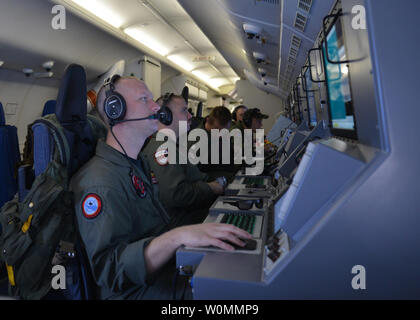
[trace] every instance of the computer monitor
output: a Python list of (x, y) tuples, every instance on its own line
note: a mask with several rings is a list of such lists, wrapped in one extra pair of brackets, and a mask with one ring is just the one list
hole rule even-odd
[(302, 117), (302, 111), (300, 98), (299, 89), (299, 85), (300, 84), (296, 83), (293, 88), (293, 92), (295, 104), (295, 121), (297, 124), (301, 124), (303, 120)]
[(357, 130), (351, 89), (349, 65), (342, 62), (347, 60), (347, 54), (345, 44), (345, 36), (341, 18), (338, 15), (326, 32), (327, 36), (323, 43), (323, 55), (324, 59), (327, 84), (329, 111), (331, 130), (333, 135), (349, 138), (357, 140)]
[(317, 124), (317, 114), (316, 110), (315, 93), (316, 90), (313, 90), (313, 83), (311, 79), (310, 70), (308, 67), (307, 68), (303, 70), (303, 79), (302, 77), (303, 89), (304, 89), (307, 103), (308, 123), (310, 128), (314, 128)]

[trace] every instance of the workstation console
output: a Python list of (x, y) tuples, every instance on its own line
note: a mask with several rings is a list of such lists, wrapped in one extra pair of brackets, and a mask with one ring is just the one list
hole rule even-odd
[[(273, 176), (257, 177), (251, 184), (249, 178), (239, 174), (227, 189), (240, 191), (217, 199), (204, 223), (217, 222), (233, 224), (251, 233), (254, 239), (246, 248), (228, 252), (213, 248), (180, 248), (175, 256), (180, 270), (190, 270), (194, 299), (297, 299), (420, 298), (418, 269), (420, 267), (418, 226), (413, 222), (413, 207), (407, 204), (407, 199), (420, 206), (419, 200), (406, 189), (416, 187), (413, 179), (392, 174), (392, 169), (400, 162), (413, 164), (407, 155), (416, 151), (398, 147), (406, 143), (400, 123), (412, 121), (403, 113), (394, 112), (393, 106), (383, 102), (382, 85), (394, 83), (394, 66), (381, 66), (381, 78), (376, 67), (383, 58), (383, 51), (376, 50), (387, 45), (384, 41), (390, 29), (382, 30), (386, 12), (375, 0), (343, 0), (335, 2), (325, 19), (313, 49), (320, 55), (325, 73), (324, 87), (329, 118), (327, 127), (321, 120), (314, 127), (309, 114), (305, 123), (286, 141), (289, 151), (281, 160)], [(356, 29), (352, 27), (352, 7), (362, 5), (367, 9), (370, 29)], [(367, 291), (356, 290), (352, 282), (354, 266), (362, 267), (370, 274)], [(317, 78), (313, 70), (319, 68), (309, 58), (300, 79)], [(406, 25), (403, 8), (393, 2), (384, 0), (400, 18), (399, 23)], [(388, 112), (395, 117), (386, 121), (383, 115)], [(401, 46), (411, 46), (408, 42), (398, 41)], [(393, 184), (393, 192), (384, 181)], [(396, 142), (394, 149), (390, 147), (390, 141)], [(390, 247), (395, 249), (390, 257)]]

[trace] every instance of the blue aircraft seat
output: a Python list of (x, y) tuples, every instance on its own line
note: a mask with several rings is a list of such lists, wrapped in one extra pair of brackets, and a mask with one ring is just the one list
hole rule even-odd
[(16, 165), (20, 160), (19, 143), (18, 144), (17, 128), (14, 126), (6, 125), (4, 112), (2, 104), (0, 102), (0, 182), (0, 208), (8, 201), (12, 199), (17, 192)]
[[(34, 169), (35, 177), (42, 173), (46, 168), (51, 160), (54, 152), (54, 146), (53, 139), (50, 135), (47, 126), (37, 123), (32, 126), (34, 137), (34, 141), (36, 141), (36, 146), (34, 149)], [(56, 100), (50, 100), (45, 103), (44, 108), (42, 113), (42, 117), (47, 115), (56, 113)]]
[(56, 109), (56, 101), (54, 100), (50, 100), (46, 102), (43, 109), (42, 116), (43, 117), (49, 114), (54, 114)]
[[(18, 171), (18, 179), (19, 201), (23, 201), (23, 200), (30, 190), (34, 178), (44, 171), (52, 159), (52, 155), (54, 151), (54, 145), (53, 140), (49, 133), (47, 128), (43, 125), (37, 123), (28, 128), (28, 130), (32, 130), (33, 137), (33, 141), (27, 141), (28, 145), (25, 144), (25, 148), (33, 149), (33, 164), (29, 161), (31, 163), (24, 163), (19, 166)], [(45, 103), (42, 114), (42, 117), (55, 113), (56, 104), (56, 100), (50, 100)], [(33, 143), (36, 139), (37, 148), (33, 148)], [(26, 139), (30, 139), (30, 134)]]
[[(78, 65), (73, 64), (68, 66), (62, 79), (57, 99), (55, 105), (55, 114), (62, 127), (67, 140), (70, 151), (70, 157), (71, 161), (67, 165), (70, 175), (74, 174), (78, 169), (94, 155), (96, 147), (96, 136), (92, 130), (87, 118), (86, 81), (85, 69)], [(67, 290), (52, 291), (45, 298), (46, 300), (63, 299), (84, 300), (82, 299), (94, 299), (96, 294), (97, 289), (92, 278), (81, 240), (79, 238), (75, 246), (76, 252), (76, 258), (72, 259), (66, 266), (67, 284)], [(37, 123), (32, 126), (34, 141), (33, 145), (34, 167), (35, 177), (42, 173), (46, 168), (52, 159), (54, 152), (54, 141), (47, 127), (41, 123)], [(52, 102), (47, 102), (44, 112), (48, 105), (52, 106)], [(102, 129), (107, 130), (104, 128), (99, 128), (102, 134)]]

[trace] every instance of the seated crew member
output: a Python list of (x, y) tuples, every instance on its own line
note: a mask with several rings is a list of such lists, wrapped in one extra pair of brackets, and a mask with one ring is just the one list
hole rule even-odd
[(209, 176), (199, 170), (196, 166), (189, 163), (183, 164), (178, 162), (179, 156), (179, 150), (180, 122), (183, 121), (187, 123), (187, 130), (189, 130), (191, 116), (187, 109), (187, 105), (183, 97), (171, 94), (164, 99), (158, 99), (158, 103), (164, 104), (172, 110), (173, 118), (173, 122), (169, 127), (159, 122), (159, 130), (170, 129), (175, 135), (176, 141), (172, 141), (176, 146), (176, 163), (169, 163), (168, 150), (160, 148), (164, 142), (156, 140), (156, 134), (152, 136), (147, 144), (142, 151), (148, 158), (149, 164), (155, 176), (155, 181), (159, 186), (159, 199), (171, 217), (174, 224), (179, 225), (198, 223), (202, 222), (208, 214), (208, 210), (218, 195), (224, 194), (224, 187), (216, 181), (211, 182)]
[(248, 109), (246, 106), (243, 105), (239, 105), (241, 106), (236, 107), (232, 113), (232, 116), (233, 122), (231, 126), (230, 130), (236, 129), (240, 129), (241, 131), (244, 129), (243, 122), (243, 117), (245, 113)]
[[(239, 129), (242, 133), (243, 142), (245, 145), (245, 130), (252, 130), (253, 135), (253, 154), (255, 157), (255, 150), (256, 146), (255, 143), (256, 136), (255, 135), (257, 129), (263, 129), (263, 119), (268, 119), (269, 116), (261, 113), (260, 109), (256, 108), (248, 109), (244, 114), (240, 125), (233, 129)], [(265, 143), (264, 139), (264, 156), (268, 156), (274, 152), (273, 145), (269, 143)], [(236, 153), (238, 152), (240, 151), (236, 151)]]
[[(172, 299), (172, 283), (176, 266), (169, 261), (174, 257), (175, 251), (182, 245), (195, 247), (212, 245), (227, 250), (234, 250), (224, 240), (244, 246), (244, 242), (237, 238), (247, 239), (252, 238), (249, 234), (230, 225), (214, 224), (202, 224), (169, 229), (167, 214), (153, 192), (152, 180), (146, 159), (142, 156), (137, 160), (141, 148), (146, 138), (158, 130), (158, 122), (150, 117), (159, 110), (159, 106), (153, 101), (151, 93), (144, 83), (134, 78), (112, 79), (110, 83), (100, 90), (98, 101), (99, 111), (102, 118), (110, 127), (106, 140), (98, 142), (95, 156), (82, 167), (72, 178), (71, 187), (75, 196), (75, 207), (79, 233), (85, 248), (93, 277), (100, 290), (100, 299)], [(126, 106), (126, 114), (121, 116), (122, 120), (113, 123), (108, 120), (116, 114), (110, 107), (105, 115), (104, 106), (115, 105), (115, 94), (119, 94), (118, 99), (124, 99)], [(179, 279), (176, 289), (176, 298), (191, 298), (191, 291), (186, 282)]]
[(260, 109), (257, 108), (253, 108), (246, 111), (244, 114), (242, 121), (244, 129), (251, 129), (255, 132), (258, 129), (262, 129), (263, 125), (262, 120), (267, 118), (268, 120), (269, 116), (261, 113)]
[(230, 111), (224, 105), (213, 109), (210, 114), (201, 122), (197, 128), (203, 130), (207, 133), (208, 141), (208, 164), (198, 164), (199, 170), (208, 174), (212, 178), (225, 177), (229, 181), (235, 176), (236, 172), (240, 169), (241, 165), (234, 165), (234, 152), (233, 139), (231, 139), (229, 151), (230, 153), (230, 164), (223, 164), (222, 153), (222, 138), (218, 139), (218, 141), (213, 141), (213, 143), (219, 143), (219, 164), (211, 164), (212, 160), (211, 145), (212, 141), (211, 137), (211, 130), (222, 130), (224, 129), (229, 130), (232, 122), (232, 117)]
[[(251, 129), (255, 134), (255, 131), (259, 129), (263, 129), (263, 119), (267, 119), (270, 117), (269, 116), (261, 113), (260, 109), (256, 108), (252, 109), (250, 109), (246, 111), (244, 115), (243, 120), (244, 129)], [(270, 143), (265, 139), (264, 138), (265, 143), (264, 144), (264, 151), (266, 154), (274, 151), (273, 145)]]

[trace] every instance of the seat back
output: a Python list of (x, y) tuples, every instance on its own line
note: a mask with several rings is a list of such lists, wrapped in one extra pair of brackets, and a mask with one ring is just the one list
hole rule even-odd
[(43, 117), (49, 114), (55, 114), (56, 106), (56, 101), (54, 100), (50, 100), (46, 102), (43, 109), (42, 116)]
[[(70, 158), (70, 162), (66, 164), (69, 176), (73, 174), (94, 155), (98, 138), (104, 138), (107, 130), (104, 124), (100, 123), (95, 117), (87, 117), (86, 82), (86, 75), (83, 67), (75, 64), (68, 66), (62, 79), (55, 108), (55, 116), (63, 130), (69, 150)], [(76, 258), (71, 260), (66, 266), (67, 284), (67, 289), (59, 293), (57, 298), (57, 292), (54, 292), (45, 299), (71, 299), (75, 300), (92, 299), (95, 297), (96, 288), (92, 279), (89, 267), (81, 241), (78, 239), (75, 246), (76, 254)], [(54, 155), (54, 140), (45, 124), (41, 123), (36, 123), (32, 126), (34, 141), (34, 164), (35, 176), (37, 176), (45, 170)]]
[(2, 104), (0, 102), (0, 182), (0, 208), (8, 201), (14, 197), (17, 191), (16, 165), (20, 160), (20, 156), (17, 129), (15, 126), (6, 125), (5, 116)]

